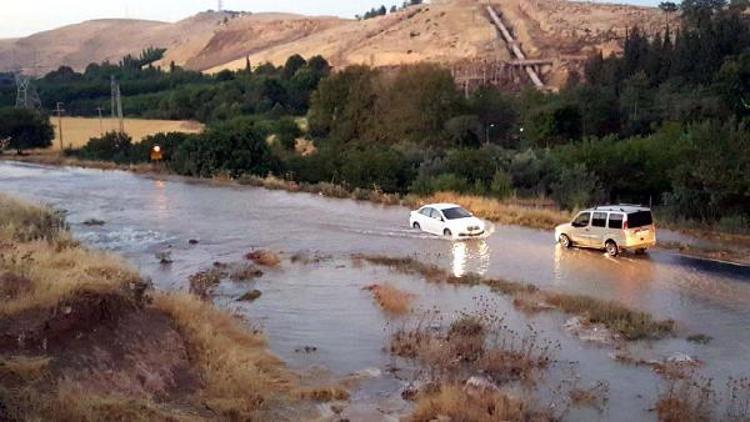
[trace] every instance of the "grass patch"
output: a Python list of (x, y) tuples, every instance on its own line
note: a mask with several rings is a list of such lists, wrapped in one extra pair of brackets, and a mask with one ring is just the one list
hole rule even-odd
[(414, 410), (405, 420), (412, 422), (423, 422), (439, 420), (485, 422), (508, 421), (527, 421), (531, 420), (541, 422), (554, 420), (553, 417), (533, 411), (528, 403), (519, 397), (513, 397), (506, 393), (499, 391), (491, 391), (471, 393), (459, 385), (453, 384), (445, 384), (440, 386), (436, 392), (418, 396)]
[(371, 292), (375, 300), (384, 311), (393, 315), (400, 315), (407, 314), (411, 309), (411, 305), (414, 299), (414, 295), (410, 293), (403, 291), (388, 283), (383, 284), (374, 284), (366, 287), (365, 289)]
[(538, 229), (549, 230), (560, 224), (568, 222), (573, 218), (570, 213), (560, 210), (555, 207), (537, 207), (506, 202), (491, 198), (473, 195), (465, 195), (452, 192), (440, 192), (420, 200), (418, 204), (437, 203), (453, 203), (460, 204), (478, 217), (502, 224), (523, 226)]
[(7, 375), (27, 382), (38, 379), (46, 373), (51, 358), (46, 356), (0, 356), (0, 376)]
[(329, 386), (327, 387), (316, 387), (302, 388), (297, 390), (296, 393), (299, 398), (303, 400), (309, 400), (321, 402), (325, 402), (349, 400), (350, 396), (349, 392), (344, 388), (337, 386)]
[(55, 241), (66, 234), (66, 227), (63, 216), (50, 208), (37, 206), (17, 200), (6, 195), (0, 193), (0, 228), (5, 238), (23, 242), (38, 240)]
[(713, 411), (715, 396), (711, 380), (692, 376), (687, 378), (670, 378), (667, 387), (660, 395), (656, 404), (655, 409), (660, 422), (695, 422), (713, 420)]
[(268, 353), (264, 337), (259, 334), (249, 332), (237, 319), (190, 295), (178, 295), (156, 294), (153, 300), (153, 306), (169, 315), (179, 330), (185, 337), (191, 352), (191, 358), (200, 369), (205, 379), (205, 386), (201, 394), (204, 402), (210, 408), (223, 416), (245, 420), (249, 418), (253, 419), (257, 412), (268, 411), (271, 404), (280, 400), (289, 392), (291, 380), (280, 360)]
[(252, 251), (246, 254), (245, 258), (252, 261), (258, 265), (269, 267), (276, 267), (280, 265), (281, 261), (278, 255), (270, 251), (261, 249), (262, 250), (258, 250)]
[(670, 320), (660, 321), (655, 319), (648, 313), (633, 310), (615, 302), (602, 300), (583, 295), (574, 295), (542, 291), (534, 285), (501, 279), (487, 278), (474, 274), (461, 277), (456, 277), (437, 266), (422, 263), (411, 257), (398, 258), (376, 255), (356, 255), (353, 259), (362, 259), (372, 264), (386, 266), (395, 271), (423, 276), (427, 281), (469, 285), (484, 285), (496, 292), (514, 297), (514, 304), (525, 310), (541, 311), (550, 308), (559, 310), (565, 313), (581, 316), (591, 323), (602, 324), (612, 331), (621, 334), (626, 340), (655, 339), (662, 338), (672, 333), (674, 329), (674, 321)]
[[(248, 331), (240, 321), (190, 294), (146, 294), (147, 284), (120, 259), (112, 255), (87, 249), (76, 244), (49, 211), (3, 197), (0, 202), (6, 220), (0, 221), (0, 331), (13, 334), (0, 341), (0, 402), (3, 415), (13, 420), (59, 420), (82, 421), (115, 420), (176, 420), (207, 419), (236, 420), (279, 420), (280, 410), (295, 404), (298, 399), (292, 392), (293, 379), (281, 361), (268, 352), (264, 338), (256, 332)], [(200, 282), (209, 287), (211, 282)]]
[(655, 320), (651, 315), (644, 312), (635, 311), (613, 301), (604, 301), (587, 296), (555, 293), (544, 293), (545, 302), (566, 313), (584, 316), (591, 323), (604, 325), (609, 329), (622, 335), (628, 340), (651, 339), (663, 338), (674, 331), (674, 321), (670, 320), (660, 321)]

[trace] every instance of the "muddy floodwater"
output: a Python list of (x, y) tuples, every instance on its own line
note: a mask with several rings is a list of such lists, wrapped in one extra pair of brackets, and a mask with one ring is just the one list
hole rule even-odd
[[(547, 379), (551, 390), (556, 383), (576, 378), (583, 387), (605, 379), (610, 385), (609, 402), (603, 413), (590, 409), (572, 409), (566, 420), (656, 420), (653, 404), (664, 381), (648, 368), (621, 364), (611, 359), (612, 347), (583, 342), (562, 330), (567, 316), (554, 312), (528, 316), (516, 312), (509, 300), (482, 287), (436, 285), (382, 268), (351, 261), (352, 254), (410, 255), (452, 271), (459, 276), (470, 272), (531, 283), (550, 290), (589, 295), (618, 302), (678, 322), (674, 338), (626, 345), (629, 352), (658, 360), (681, 352), (706, 363), (699, 370), (722, 386), (730, 376), (750, 375), (750, 267), (685, 257), (673, 252), (655, 250), (644, 256), (624, 256), (613, 260), (596, 251), (564, 250), (554, 244), (551, 232), (499, 225), (487, 239), (455, 243), (424, 235), (408, 229), (408, 209), (311, 195), (242, 187), (228, 187), (170, 177), (146, 177), (125, 173), (72, 168), (54, 168), (0, 161), (0, 191), (66, 210), (74, 235), (91, 246), (114, 251), (125, 257), (161, 290), (187, 289), (187, 277), (218, 262), (236, 262), (253, 247), (282, 252), (283, 262), (279, 268), (269, 270), (252, 285), (264, 294), (254, 303), (237, 302), (236, 298), (247, 290), (247, 284), (223, 283), (215, 292), (215, 302), (263, 327), (272, 350), (298, 372), (333, 379), (353, 379), (351, 406), (347, 411), (351, 420), (384, 420), (408, 410), (409, 404), (399, 398), (407, 378), (394, 369), (402, 365), (383, 350), (389, 331), (400, 322), (386, 318), (363, 287), (384, 280), (416, 295), (417, 309), (437, 308), (446, 314), (487, 305), (521, 333), (535, 327), (541, 338), (557, 344), (556, 362)], [(160, 265), (155, 255), (166, 250), (171, 251), (172, 265)], [(684, 340), (695, 333), (713, 337), (707, 345)], [(675, 234), (660, 230), (659, 237), (689, 241)], [(103, 220), (103, 225), (89, 226), (82, 223), (91, 219)], [(290, 262), (293, 255), (309, 257), (307, 262)], [(539, 400), (555, 401), (554, 393), (547, 392)]]

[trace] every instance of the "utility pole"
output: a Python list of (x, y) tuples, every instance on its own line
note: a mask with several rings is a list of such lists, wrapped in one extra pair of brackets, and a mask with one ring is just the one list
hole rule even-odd
[(57, 102), (56, 105), (56, 109), (54, 110), (58, 118), (58, 129), (59, 133), (60, 151), (64, 151), (63, 133), (62, 120), (62, 115), (65, 110), (62, 107), (63, 103), (61, 102)]
[(96, 109), (98, 113), (100, 130), (100, 136), (102, 136), (104, 135), (103, 128), (103, 108), (100, 106), (96, 108)]
[(120, 87), (115, 78), (113, 74), (111, 77), (111, 107), (112, 117), (119, 120), (119, 133), (124, 135), (125, 131), (124, 126), (124, 121)]

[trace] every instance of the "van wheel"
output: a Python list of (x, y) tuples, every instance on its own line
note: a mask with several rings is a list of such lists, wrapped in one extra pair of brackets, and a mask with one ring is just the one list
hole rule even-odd
[(617, 245), (614, 241), (610, 240), (605, 243), (605, 248), (608, 255), (612, 257), (616, 257), (619, 253), (619, 249)]
[(413, 224), (413, 228), (417, 230), (420, 230), (421, 228), (420, 224), (418, 222), (414, 222)]
[(446, 228), (443, 233), (444, 235), (444, 236), (448, 237), (452, 237), (452, 232), (448, 229)]
[(569, 237), (565, 234), (561, 234), (559, 238), (559, 242), (563, 248), (570, 248), (572, 245), (572, 243)]

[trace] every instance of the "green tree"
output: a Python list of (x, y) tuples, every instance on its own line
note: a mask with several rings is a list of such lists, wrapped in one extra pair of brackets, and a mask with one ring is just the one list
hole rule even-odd
[(477, 116), (473, 115), (460, 115), (452, 118), (445, 123), (445, 130), (447, 134), (450, 145), (456, 147), (479, 147), (484, 141), (483, 127)]
[(307, 62), (302, 56), (298, 54), (294, 54), (288, 58), (283, 68), (282, 75), (284, 79), (290, 79), (301, 69), (306, 66)]
[(518, 117), (517, 107), (512, 98), (501, 91), (490, 87), (485, 87), (478, 90), (473, 94), (469, 100), (469, 108), (473, 114), (477, 115), (481, 124), (485, 130), (490, 143), (496, 143), (508, 146), (512, 145), (512, 134), (517, 125)]
[(54, 138), (54, 130), (47, 117), (35, 111), (25, 109), (5, 108), (0, 108), (0, 144), (6, 143), (8, 148), (15, 149), (18, 154), (22, 154), (24, 149), (37, 148), (45, 148), (51, 146)]

